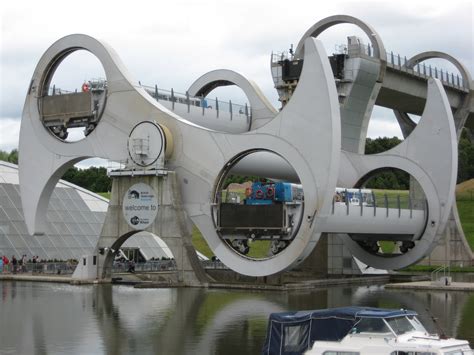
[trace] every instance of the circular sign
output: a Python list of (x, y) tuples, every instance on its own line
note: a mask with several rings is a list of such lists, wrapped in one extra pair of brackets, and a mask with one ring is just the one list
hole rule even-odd
[(142, 230), (147, 228), (152, 224), (156, 217), (158, 209), (158, 203), (156, 193), (152, 187), (144, 183), (137, 183), (130, 187), (124, 195), (122, 208), (124, 217), (130, 227), (137, 230)]

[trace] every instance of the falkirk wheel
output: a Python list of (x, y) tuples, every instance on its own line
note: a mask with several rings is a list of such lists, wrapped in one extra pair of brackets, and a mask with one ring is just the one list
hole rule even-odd
[[(317, 23), (301, 39), (293, 56), (272, 61), (272, 73), (283, 107), (276, 111), (253, 82), (232, 70), (215, 70), (203, 75), (193, 83), (184, 96), (147, 89), (132, 78), (113, 49), (103, 42), (86, 35), (76, 34), (59, 39), (42, 56), (34, 72), (24, 106), (20, 135), (20, 183), (24, 216), (30, 234), (44, 233), (46, 226), (46, 212), (53, 188), (67, 169), (85, 158), (98, 157), (125, 164), (123, 169), (112, 173), (114, 179), (110, 206), (96, 253), (99, 269), (112, 264), (113, 256), (100, 257), (105, 248), (112, 255), (125, 240), (139, 230), (160, 234), (184, 233), (189, 220), (199, 229), (215, 255), (228, 267), (241, 274), (252, 276), (266, 276), (290, 269), (303, 262), (315, 247), (323, 233), (340, 234), (355, 257), (368, 265), (381, 269), (398, 269), (414, 263), (427, 256), (437, 243), (445, 227), (453, 205), (457, 171), (457, 133), (451, 105), (441, 80), (429, 77), (418, 81), (425, 93), (419, 122), (403, 142), (391, 150), (376, 155), (364, 155), (363, 146), (371, 111), (383, 88), (384, 76), (390, 66), (382, 41), (371, 27), (350, 16), (333, 16)], [(360, 186), (373, 172), (395, 168), (410, 174), (423, 198), (406, 209), (384, 203), (356, 204), (338, 201), (338, 196)], [(337, 23), (355, 23), (371, 36), (370, 53), (352, 62), (352, 81), (335, 81), (335, 68), (317, 37), (325, 29)], [(96, 56), (104, 68), (107, 82), (99, 89), (53, 96), (49, 95), (52, 76), (63, 60), (75, 50), (86, 50)], [(245, 92), (250, 104), (238, 110), (222, 110), (222, 103), (205, 101), (205, 96), (217, 86), (237, 85)], [(230, 197), (225, 181), (232, 175), (265, 177), (260, 184), (248, 189), (245, 201)], [(269, 252), (264, 258), (253, 258), (247, 250), (259, 242), (268, 243)], [(69, 127), (84, 127), (85, 139), (70, 144), (66, 139)], [(400, 246), (398, 251), (388, 256), (379, 252), (378, 241), (394, 241)], [(130, 205), (127, 199), (138, 198), (142, 193), (147, 201)], [(180, 225), (173, 231), (164, 232), (167, 224)], [(460, 93), (470, 101), (471, 88)], [(145, 208), (149, 214), (133, 213)], [(98, 272), (99, 279), (111, 275)], [(408, 64), (418, 63), (421, 58), (416, 58)], [(400, 108), (400, 117), (408, 111)], [(462, 79), (470, 85), (470, 77)], [(114, 180), (126, 181), (122, 186)]]

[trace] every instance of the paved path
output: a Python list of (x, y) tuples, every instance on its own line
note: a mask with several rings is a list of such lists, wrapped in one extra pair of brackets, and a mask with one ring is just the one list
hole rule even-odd
[(96, 280), (78, 280), (72, 279), (72, 275), (66, 275), (44, 274), (37, 274), (25, 273), (23, 274), (0, 274), (0, 281), (25, 281), (42, 282), (65, 283), (78, 285), (87, 284), (108, 283), (109, 281), (104, 282), (100, 282)]
[(0, 274), (0, 280), (28, 281), (49, 282), (70, 283), (72, 279), (70, 274), (69, 276), (63, 275), (53, 275), (55, 274), (47, 275), (44, 274), (42, 275), (28, 273), (23, 274)]
[(439, 283), (435, 283), (431, 281), (424, 281), (420, 282), (398, 283), (389, 284), (385, 285), (385, 289), (404, 289), (427, 290), (450, 291), (469, 291), (474, 292), (474, 283), (462, 282), (453, 282), (447, 286), (443, 284)]

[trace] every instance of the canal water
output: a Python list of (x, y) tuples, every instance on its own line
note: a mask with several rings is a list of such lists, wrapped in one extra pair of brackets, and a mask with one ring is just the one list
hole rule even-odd
[(381, 285), (319, 288), (310, 291), (262, 292), (232, 290), (183, 288), (175, 289), (137, 289), (127, 286), (98, 285), (90, 286), (74, 286), (61, 284), (0, 281), (0, 354), (223, 354), (259, 354), (264, 340), (268, 315), (272, 312), (325, 308), (352, 305), (412, 309), (418, 312), (428, 330), (469, 340), (474, 346), (474, 293), (462, 292), (442, 292), (386, 290)]

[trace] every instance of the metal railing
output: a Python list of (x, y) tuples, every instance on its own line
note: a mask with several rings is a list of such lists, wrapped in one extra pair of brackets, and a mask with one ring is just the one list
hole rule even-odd
[[(146, 262), (138, 263), (133, 264), (133, 268), (132, 268), (134, 272), (154, 272), (177, 271), (177, 266), (175, 260), (154, 260)], [(219, 260), (214, 261), (210, 260), (202, 260), (201, 265), (206, 269), (228, 269), (228, 267)], [(112, 273), (122, 273), (129, 272), (131, 264), (127, 261), (122, 262), (116, 261), (112, 268)]]
[[(391, 51), (386, 53), (388, 67), (413, 75), (426, 79), (430, 77), (440, 79), (442, 83), (446, 86), (452, 87), (457, 89), (468, 90), (467, 83), (464, 82), (462, 77), (457, 74), (451, 73), (446, 69), (440, 68), (422, 63), (417, 64), (412, 68), (406, 67), (408, 60), (406, 56), (402, 56)], [(370, 57), (374, 57), (374, 47), (370, 44), (364, 44), (351, 44), (348, 49), (348, 45), (340, 45), (336, 46), (336, 53), (340, 54), (359, 55), (365, 55)]]
[[(422, 63), (418, 63), (412, 68), (407, 68), (406, 64), (408, 61), (407, 57), (390, 51), (391, 52), (386, 52), (388, 67), (400, 71), (426, 79), (430, 77), (440, 79), (443, 84), (447, 86), (465, 91), (468, 90), (468, 83), (465, 83), (460, 75), (450, 72), (446, 69), (440, 68)], [(374, 47), (370, 44), (366, 44), (360, 43), (358, 44), (341, 44), (335, 46), (335, 54), (358, 55), (364, 55), (370, 57), (374, 57)], [(271, 63), (275, 64), (287, 59), (292, 60), (294, 56), (286, 52), (272, 52), (271, 57)]]
[(3, 269), (3, 273), (9, 273), (20, 274), (24, 273), (41, 274), (72, 274), (77, 266), (77, 263), (69, 262), (41, 262), (35, 263), (29, 262), (24, 265), (17, 264), (15, 268), (11, 262), (6, 266), (4, 265)]
[(295, 57), (291, 54), (285, 51), (283, 52), (272, 52), (271, 55), (271, 63), (274, 64), (284, 60), (293, 60), (294, 58)]
[(431, 281), (433, 281), (434, 282), (439, 280), (441, 272), (443, 274), (443, 278), (450, 277), (450, 268), (448, 265), (444, 265), (437, 268), (433, 271), (431, 273)]
[(172, 102), (172, 110), (174, 110), (176, 104), (188, 105), (188, 114), (191, 106), (202, 108), (202, 115), (205, 115), (206, 111), (211, 111), (215, 112), (217, 117), (219, 117), (219, 112), (225, 112), (230, 114), (231, 119), (235, 116), (242, 115), (249, 119), (251, 118), (252, 114), (251, 107), (245, 103), (245, 105), (233, 103), (231, 100), (227, 101), (222, 101), (217, 98), (213, 99), (206, 97), (196, 97), (190, 96), (188, 92), (184, 93), (176, 92), (173, 88), (170, 90), (160, 89), (157, 85), (151, 86), (144, 85), (140, 84), (148, 94), (158, 101), (167, 101)]
[(206, 269), (229, 269), (225, 264), (218, 260), (215, 261), (211, 260), (204, 260), (206, 261), (201, 261), (201, 265)]
[[(374, 192), (367, 193), (362, 190), (357, 194), (351, 192), (350, 194), (347, 189), (342, 191), (342, 193), (336, 193), (333, 198), (332, 205), (332, 214), (335, 214), (335, 204), (344, 204), (346, 207), (346, 214), (349, 215), (351, 209), (356, 209), (360, 210), (360, 214), (363, 215), (364, 209), (373, 211), (373, 215), (377, 216), (377, 211), (384, 210), (384, 214), (388, 217), (390, 212), (396, 211), (398, 217), (401, 217), (402, 210), (406, 210), (410, 212), (410, 218), (413, 218), (413, 211), (416, 210), (427, 211), (427, 203), (426, 199), (414, 199), (405, 194), (389, 195), (385, 193), (381, 195)], [(355, 195), (352, 198), (351, 195)]]
[[(184, 93), (176, 92), (173, 88), (170, 90), (160, 89), (157, 85), (151, 86), (143, 85), (139, 82), (148, 94), (158, 101), (168, 101), (172, 103), (172, 110), (174, 110), (176, 104), (188, 105), (187, 111), (189, 114), (191, 106), (201, 108), (203, 117), (208, 112), (213, 112), (218, 118), (220, 112), (225, 112), (229, 114), (231, 119), (235, 117), (245, 117), (249, 121), (252, 116), (252, 108), (247, 103), (243, 104), (233, 103), (232, 100), (226, 101), (219, 100), (217, 97), (213, 99), (206, 97), (196, 97), (190, 96), (188, 92)], [(73, 91), (59, 88), (54, 85), (48, 88), (48, 95), (50, 96), (70, 94), (79, 92), (77, 88)]]
[[(78, 263), (62, 261), (64, 262), (43, 262), (33, 263), (29, 262), (24, 265), (16, 265), (15, 269), (11, 263), (3, 267), (3, 273), (6, 274), (10, 273), (17, 274), (25, 274), (29, 273), (34, 274), (61, 275), (72, 275)], [(133, 263), (133, 272), (156, 272), (177, 271), (176, 260), (151, 260), (145, 262), (137, 263)], [(129, 272), (131, 266), (129, 261), (114, 261), (112, 268), (112, 273), (122, 273)], [(225, 264), (218, 260), (201, 260), (201, 265), (206, 269), (229, 269)]]
[[(149, 272), (170, 271), (175, 271), (177, 268), (175, 260), (153, 260), (145, 262), (133, 264), (133, 270), (136, 272)], [(118, 273), (129, 272), (131, 264), (127, 261), (121, 262), (117, 261), (113, 263), (112, 272), (114, 273)]]
[(48, 92), (48, 96), (62, 95), (74, 93), (76, 93), (78, 92), (77, 88), (75, 91), (71, 91), (60, 88), (58, 88), (54, 85), (51, 87), (49, 87)]

